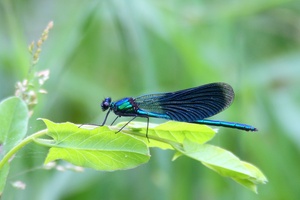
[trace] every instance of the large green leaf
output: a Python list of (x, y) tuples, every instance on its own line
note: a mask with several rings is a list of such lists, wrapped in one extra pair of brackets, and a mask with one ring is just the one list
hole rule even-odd
[(79, 127), (70, 123), (66, 123), (56, 124), (48, 120), (44, 120), (48, 129), (48, 135), (54, 139), (54, 144), (53, 141), (48, 142), (44, 140), (38, 140), (43, 143), (52, 146), (44, 163), (59, 159), (62, 159), (79, 166), (93, 168), (99, 170), (104, 170), (109, 171), (133, 168), (146, 162), (150, 159), (149, 151), (146, 144), (142, 141), (125, 134), (115, 134), (115, 132), (104, 126), (95, 128), (91, 130)]
[[(26, 134), (28, 122), (28, 110), (26, 104), (19, 98), (15, 97), (11, 97), (4, 100), (0, 103), (0, 161), (4, 156), (5, 154), (15, 146), (23, 139)], [(0, 195), (3, 190), (5, 186), (6, 180), (9, 170), (9, 163), (5, 163), (3, 167), (1, 168), (0, 173)]]
[(2, 152), (0, 152), (0, 158), (1, 158), (11, 149), (19, 142), (25, 137), (27, 131), (28, 119), (29, 119), (28, 114), (28, 110), (26, 105), (23, 100), (17, 97), (11, 97), (4, 100), (0, 103), (0, 144), (2, 147)]
[(185, 155), (199, 161), (207, 167), (226, 177), (229, 177), (239, 183), (255, 192), (257, 184), (265, 183), (267, 179), (259, 169), (252, 165), (242, 161), (230, 152), (219, 147), (211, 145), (205, 143), (214, 137), (215, 131), (209, 127), (200, 125), (176, 122), (169, 122), (159, 125), (149, 124), (148, 133), (148, 140), (146, 137), (147, 124), (138, 122), (131, 123), (122, 129), (122, 133), (116, 134), (125, 123), (121, 123), (111, 127), (104, 126), (100, 127), (92, 126), (84, 126), (84, 128), (79, 128), (76, 124), (66, 123), (56, 124), (48, 120), (44, 120), (48, 129), (48, 134), (54, 140), (36, 140), (40, 143), (51, 147), (48, 155), (45, 161), (46, 163), (54, 160), (61, 159), (65, 160), (79, 166), (109, 171), (132, 168), (149, 161), (149, 147), (155, 147), (175, 150), (175, 154), (174, 158)]

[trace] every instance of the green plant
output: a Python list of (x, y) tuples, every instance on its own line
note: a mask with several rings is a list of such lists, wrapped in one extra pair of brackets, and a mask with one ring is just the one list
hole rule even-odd
[[(206, 144), (216, 135), (216, 131), (206, 126), (193, 124), (174, 122), (168, 122), (160, 125), (154, 124), (150, 124), (148, 134), (150, 138), (146, 138), (146, 123), (133, 122), (129, 124), (119, 133), (115, 134), (125, 123), (120, 123), (115, 126), (104, 126), (100, 127), (88, 125), (81, 126), (71, 123), (64, 123), (58, 124), (42, 118), (48, 129), (41, 130), (26, 137), (29, 118), (32, 114), (35, 106), (38, 102), (38, 93), (47, 93), (42, 87), (44, 83), (49, 77), (49, 70), (37, 72), (34, 67), (38, 61), (43, 42), (47, 39), (49, 31), (53, 25), (52, 21), (44, 31), (41, 37), (36, 44), (33, 41), (29, 47), (32, 58), (32, 63), (26, 79), (16, 84), (16, 96), (4, 99), (0, 104), (0, 122), (1, 126), (0, 135), (1, 148), (0, 175), (0, 192), (2, 192), (6, 183), (6, 178), (9, 172), (10, 162), (18, 151), (27, 144), (33, 142), (39, 145), (49, 147), (49, 152), (45, 160), (45, 164), (60, 159), (65, 160), (77, 166), (92, 168), (97, 170), (110, 171), (129, 169), (136, 167), (149, 161), (150, 157), (149, 148), (157, 147), (156, 148), (173, 150), (175, 153), (173, 159), (174, 160), (181, 156), (187, 156), (200, 162), (207, 167), (226, 177), (230, 177), (237, 182), (257, 193), (256, 184), (264, 183), (268, 180), (259, 169), (252, 165), (241, 160), (230, 152), (214, 145)], [(46, 140), (45, 136), (51, 137)]]
[[(77, 125), (70, 123), (65, 123), (57, 124), (43, 118), (47, 128), (31, 135), (21, 141), (16, 140), (15, 145), (4, 157), (0, 163), (1, 173), (7, 173), (8, 161), (21, 148), (29, 142), (34, 142), (40, 145), (50, 147), (48, 155), (45, 160), (45, 164), (55, 160), (62, 159), (78, 166), (92, 168), (97, 170), (110, 171), (129, 169), (145, 163), (150, 159), (149, 147), (155, 147), (163, 149), (170, 149), (175, 151), (174, 160), (180, 156), (184, 155), (199, 161), (207, 167), (226, 177), (229, 177), (248, 188), (256, 192), (256, 185), (262, 183), (266, 183), (266, 178), (259, 169), (254, 166), (239, 159), (231, 153), (221, 148), (206, 143), (214, 137), (216, 131), (206, 126), (175, 122), (169, 122), (159, 125), (151, 124), (148, 131), (150, 143), (145, 136), (146, 132), (146, 124), (137, 122), (131, 123), (118, 134), (114, 134), (125, 124), (120, 122), (118, 125), (109, 127), (105, 126), (101, 127), (89, 126), (81, 128)], [(18, 101), (21, 110), (22, 101), (12, 98), (2, 103), (3, 107), (17, 107), (11, 105), (11, 101)], [(24, 127), (26, 127), (26, 118), (16, 117), (12, 122), (19, 120), (23, 123), (23, 127), (16, 127), (17, 131), (24, 132)], [(46, 135), (50, 136), (53, 139), (40, 139)], [(3, 174), (1, 182), (4, 183), (6, 174)], [(27, 113), (23, 103), (23, 113)], [(7, 142), (14, 142), (11, 138)], [(12, 133), (7, 130), (7, 135)]]

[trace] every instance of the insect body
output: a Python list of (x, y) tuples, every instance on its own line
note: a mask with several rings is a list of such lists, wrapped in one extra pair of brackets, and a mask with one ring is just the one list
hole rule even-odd
[(137, 117), (142, 117), (147, 118), (147, 126), (149, 123), (149, 118), (161, 118), (169, 120), (192, 123), (226, 127), (249, 131), (257, 131), (257, 129), (250, 125), (233, 122), (222, 121), (218, 120), (209, 120), (208, 118), (222, 111), (227, 108), (232, 104), (234, 97), (234, 92), (231, 86), (225, 83), (211, 83), (204, 85), (174, 92), (143, 95), (135, 98), (130, 97), (124, 98), (115, 102), (112, 102), (110, 97), (104, 99), (101, 105), (103, 111), (109, 110), (108, 111), (102, 125), (104, 125), (110, 112), (113, 111), (117, 116), (113, 123), (114, 123), (117, 118), (123, 116), (129, 116), (133, 117), (130, 121), (121, 128), (121, 130), (131, 121)]

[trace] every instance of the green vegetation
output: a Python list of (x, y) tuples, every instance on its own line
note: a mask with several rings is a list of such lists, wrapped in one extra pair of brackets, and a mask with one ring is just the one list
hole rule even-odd
[[(300, 165), (299, 105), (300, 43), (300, 3), (296, 1), (273, 0), (244, 2), (232, 1), (134, 1), (30, 1), (4, 1), (0, 2), (0, 111), (0, 141), (10, 141), (0, 146), (0, 159), (24, 138), (26, 146), (13, 156), (9, 163), (1, 163), (0, 181), (7, 177), (7, 183), (0, 182), (0, 189), (4, 188), (3, 199), (170, 199), (298, 199), (300, 195), (299, 187)], [(34, 133), (45, 136), (45, 124), (36, 118), (45, 118), (56, 122), (89, 123), (100, 124), (105, 116), (101, 111), (100, 104), (104, 97), (110, 96), (115, 100), (127, 96), (136, 96), (147, 93), (173, 91), (203, 84), (211, 82), (227, 82), (235, 88), (236, 98), (231, 107), (213, 118), (250, 124), (260, 129), (258, 133), (247, 133), (237, 130), (220, 128), (217, 134), (206, 144), (194, 146), (194, 141), (185, 141), (186, 152), (174, 153), (174, 146), (155, 141), (154, 126), (149, 129), (150, 143), (146, 139), (135, 141), (138, 148), (130, 154), (140, 158), (131, 161), (132, 167), (124, 167), (123, 162), (112, 166), (118, 168), (131, 168), (139, 163), (148, 162), (133, 169), (109, 172), (77, 167), (63, 161), (44, 163), (46, 156), (48, 162), (60, 158), (51, 138), (57, 141), (54, 135), (49, 134), (49, 138), (32, 137)], [(258, 186), (258, 195), (231, 180), (211, 171), (207, 167), (225, 176), (232, 175), (215, 166), (211, 156), (204, 157), (215, 150), (223, 152), (224, 148), (249, 163), (238, 161), (256, 173), (256, 179), (249, 178), (250, 182), (244, 182), (238, 177), (232, 179), (242, 184), (264, 182), (264, 177), (251, 163), (261, 169), (270, 182)], [(144, 124), (135, 122), (128, 130), (135, 133), (145, 128)], [(119, 141), (130, 140), (136, 136), (121, 134), (108, 134), (117, 138), (122, 137)], [(187, 147), (195, 149), (206, 154), (191, 153)], [(54, 20), (53, 29), (51, 24), (43, 31), (48, 22)], [(79, 156), (76, 162), (69, 161), (74, 164), (83, 163)], [(161, 123), (165, 121), (151, 119), (151, 123)], [(148, 146), (166, 149), (151, 148), (149, 153)], [(118, 122), (129, 120), (123, 117)], [(19, 119), (17, 124), (11, 119)], [(114, 120), (111, 115), (108, 122)], [(46, 120), (48, 127), (52, 123)], [(68, 123), (61, 126), (72, 126)]]

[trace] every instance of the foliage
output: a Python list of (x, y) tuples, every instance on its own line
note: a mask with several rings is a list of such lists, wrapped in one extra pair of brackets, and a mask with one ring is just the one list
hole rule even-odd
[[(170, 122), (160, 125), (151, 124), (148, 133), (148, 145), (145, 139), (147, 129), (145, 124), (135, 123), (135, 125), (129, 124), (122, 132), (127, 134), (114, 134), (119, 130), (120, 124), (110, 128), (105, 126), (90, 129), (81, 128), (74, 124), (68, 123), (56, 124), (48, 120), (44, 119), (48, 130), (39, 132), (30, 136), (23, 141), (19, 141), (23, 137), (14, 137), (14, 131), (6, 131), (5, 137), (2, 141), (4, 147), (10, 147), (9, 152), (4, 151), (4, 156), (0, 163), (0, 169), (4, 168), (0, 185), (4, 186), (7, 174), (6, 165), (8, 165), (8, 160), (18, 150), (30, 141), (34, 141), (41, 145), (51, 147), (45, 161), (45, 164), (60, 159), (65, 160), (77, 166), (92, 168), (97, 170), (110, 171), (129, 169), (148, 162), (150, 156), (148, 146), (161, 148), (163, 149), (167, 148), (177, 151), (176, 157), (184, 155), (192, 158), (201, 162), (206, 166), (224, 176), (229, 177), (257, 193), (256, 184), (263, 183), (267, 181), (265, 177), (259, 169), (252, 165), (241, 161), (231, 153), (221, 148), (212, 145), (204, 144), (208, 141), (215, 135), (213, 130), (208, 127), (194, 124), (175, 122)], [(17, 132), (24, 132), (28, 112), (24, 102), (23, 104), (24, 115), (15, 117), (8, 123), (10, 127), (15, 127), (14, 123), (21, 121), (23, 123)], [(39, 137), (45, 134), (49, 135), (53, 140), (40, 139)], [(4, 108), (11, 106), (4, 102), (2, 108), (1, 112), (8, 111)], [(16, 142), (14, 148), (8, 146), (9, 142)], [(13, 98), (21, 102), (20, 98)], [(13, 108), (14, 112), (16, 107), (14, 104)]]
[[(18, 89), (26, 88), (24, 96), (30, 97), (26, 103), (30, 116), (25, 139), (29, 144), (19, 151), (1, 171), (0, 176), (1, 180), (8, 174), (3, 199), (143, 199), (258, 199), (299, 199), (300, 195), (298, 177), (300, 176), (299, 143), (299, 77), (300, 71), (299, 44), (299, 2), (283, 0), (251, 1), (159, 1), (135, 0), (128, 2), (110, 0), (96, 1), (0, 1), (0, 100), (16, 93), (14, 86), (16, 82), (20, 83)], [(214, 118), (251, 124), (260, 129), (257, 134), (245, 134), (238, 131), (222, 128), (209, 143), (235, 153), (240, 157), (260, 167), (269, 179), (269, 183), (260, 187), (257, 195), (222, 177), (198, 165), (198, 161), (177, 153), (174, 157), (181, 157), (175, 162), (169, 162), (173, 155), (169, 145), (165, 145), (166, 152), (152, 147), (150, 151), (152, 156), (148, 163), (131, 170), (122, 170), (111, 173), (89, 170), (79, 173), (82, 169), (62, 162), (43, 164), (49, 149), (30, 141), (32, 134), (44, 129), (44, 124), (35, 118), (43, 117), (57, 122), (90, 123), (100, 124), (104, 117), (98, 104), (106, 96), (110, 96), (115, 100), (127, 96), (135, 96), (147, 93), (173, 91), (203, 84), (210, 82), (226, 82), (233, 86), (236, 96), (234, 103), (230, 108)], [(38, 47), (38, 39), (28, 55), (28, 45), (39, 36), (46, 23), (52, 19), (56, 24), (42, 48)], [(47, 79), (47, 73), (40, 76), (38, 71), (48, 69), (52, 72), (50, 78), (41, 88), (38, 79)], [(143, 142), (148, 146), (157, 144), (151, 139)], [(131, 126), (134, 133), (140, 127)], [(46, 88), (48, 95), (40, 95)], [(34, 65), (33, 71), (28, 71)], [(150, 119), (156, 123), (162, 122)]]

